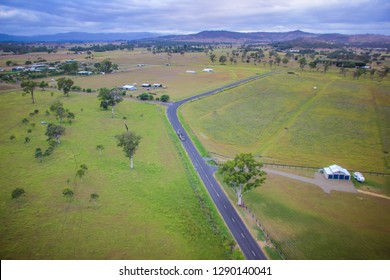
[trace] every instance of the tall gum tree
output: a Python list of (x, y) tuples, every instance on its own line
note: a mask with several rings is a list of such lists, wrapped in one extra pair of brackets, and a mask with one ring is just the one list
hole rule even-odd
[(112, 116), (112, 118), (114, 118), (115, 108), (117, 104), (123, 101), (122, 93), (120, 90), (116, 89), (112, 89), (110, 90), (106, 88), (101, 88), (100, 90), (99, 88), (98, 98), (101, 102), (100, 107), (104, 109), (108, 109), (109, 106), (111, 106)]
[(223, 180), (227, 185), (233, 189), (237, 196), (238, 201), (237, 204), (242, 207), (242, 195), (247, 192), (261, 185), (265, 181), (265, 177), (266, 173), (262, 170), (262, 163), (256, 162), (252, 154), (239, 154), (232, 160), (226, 162), (222, 165), (218, 171), (223, 176)]
[(131, 131), (126, 131), (125, 133), (116, 136), (117, 140), (117, 146), (122, 147), (126, 157), (129, 157), (130, 163), (130, 169), (133, 169), (133, 157), (137, 149), (141, 139), (141, 136), (139, 136), (133, 132)]
[(34, 91), (35, 89), (38, 85), (38, 83), (34, 81), (28, 80), (26, 80), (21, 83), (21, 87), (23, 88), (24, 92), (24, 94), (28, 94), (29, 92), (31, 95), (33, 105), (35, 102), (34, 95)]

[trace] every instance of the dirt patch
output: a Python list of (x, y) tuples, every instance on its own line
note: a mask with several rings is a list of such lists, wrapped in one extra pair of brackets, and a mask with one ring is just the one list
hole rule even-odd
[(386, 199), (390, 200), (390, 197), (388, 196), (375, 193), (367, 191), (359, 190), (358, 191), (358, 192), (364, 194), (377, 197)]

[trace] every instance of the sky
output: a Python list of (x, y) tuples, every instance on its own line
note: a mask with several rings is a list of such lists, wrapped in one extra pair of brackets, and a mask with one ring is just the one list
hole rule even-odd
[(107, 32), (154, 32), (166, 34), (191, 34), (206, 30), (223, 30), (243, 32), (255, 32), (259, 31), (280, 32), (299, 30), (315, 33), (372, 34), (379, 34), (390, 35), (390, 0), (384, 0), (103, 0), (0, 0), (0, 33), (15, 35), (38, 35), (71, 32), (88, 32), (92, 33)]

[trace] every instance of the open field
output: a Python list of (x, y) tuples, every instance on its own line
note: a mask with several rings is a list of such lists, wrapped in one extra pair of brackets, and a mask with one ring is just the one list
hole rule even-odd
[(332, 74), (327, 75), (305, 72), (298, 75), (281, 74), (265, 78), (205, 99), (200, 100), (184, 106), (182, 110), (183, 116), (202, 143), (209, 152), (229, 156), (233, 156), (240, 152), (251, 152), (255, 155), (264, 157), (262, 161), (311, 166), (325, 166), (335, 163), (350, 169), (389, 172), (390, 168), (389, 156), (390, 134), (390, 106), (390, 84), (388, 80), (381, 83), (367, 79), (356, 80), (344, 79)]
[[(30, 96), (22, 96), (20, 91), (0, 94), (1, 103), (0, 146), (2, 175), (0, 179), (0, 215), (2, 222), (0, 230), (0, 255), (2, 259), (223, 259), (228, 257), (221, 237), (215, 234), (201, 209), (176, 150), (168, 134), (164, 119), (164, 109), (154, 105), (125, 101), (117, 106), (116, 117), (112, 120), (110, 112), (101, 111), (98, 107), (99, 102), (94, 94), (72, 94), (69, 98), (56, 91), (52, 97), (49, 91), (36, 90), (36, 105), (31, 104)], [(35, 149), (40, 146), (44, 151), (48, 146), (44, 132), (46, 127), (40, 121), (57, 122), (53, 116), (46, 116), (45, 112), (57, 97), (77, 116), (72, 125), (66, 124), (66, 135), (61, 138), (61, 143), (51, 156), (43, 158), (41, 163), (33, 157)], [(116, 147), (115, 135), (124, 132), (123, 117), (127, 118), (128, 127), (143, 137), (134, 159), (135, 169), (130, 171), (128, 161), (120, 148)], [(88, 171), (82, 180), (75, 178), (75, 170), (82, 164), (88, 165)], [(17, 187), (25, 188), (26, 193), (17, 200), (11, 199), (11, 192)], [(67, 187), (75, 190), (75, 198), (69, 202), (61, 193)], [(90, 201), (91, 193), (97, 193), (100, 197), (96, 204)], [(100, 144), (106, 148), (100, 153), (95, 149)], [(25, 136), (32, 138), (30, 143), (24, 144)], [(36, 109), (40, 110), (38, 115), (28, 116)], [(22, 118), (27, 118), (30, 124), (22, 124)], [(9, 139), (11, 135), (16, 136), (14, 140)]]
[[(94, 59), (85, 59), (86, 54), (68, 54), (64, 52), (48, 54), (44, 53), (21, 55), (9, 55), (0, 57), (0, 67), (8, 68), (4, 66), (7, 60), (12, 60), (23, 66), (26, 60), (33, 60), (40, 56), (48, 61), (64, 61), (68, 59), (73, 59), (93, 65), (95, 63), (108, 59), (114, 63), (118, 64), (119, 69), (113, 73), (104, 75), (80, 76), (75, 76), (69, 77), (74, 80), (76, 85), (86, 89), (89, 88), (96, 90), (103, 87), (111, 88), (136, 83), (140, 86), (143, 83), (160, 83), (167, 87), (166, 89), (153, 90), (158, 97), (164, 94), (168, 94), (172, 100), (177, 100), (214, 89), (222, 86), (268, 70), (269, 69), (260, 66), (256, 67), (250, 64), (224, 65), (218, 63), (212, 64), (206, 53), (187, 53), (183, 55), (175, 53), (170, 58), (165, 54), (154, 54), (143, 49), (137, 49), (134, 51), (115, 51), (98, 53), (94, 53)], [(129, 95), (137, 96), (147, 90), (140, 88), (136, 91), (128, 92)], [(215, 73), (202, 73), (203, 68), (211, 68), (215, 69)], [(45, 79), (52, 87), (56, 85), (50, 80), (58, 77), (49, 77)], [(198, 72), (195, 74), (189, 74), (185, 72), (191, 70)], [(4, 84), (0, 84), (0, 89), (6, 89)], [(143, 67), (137, 67), (141, 63), (146, 65)], [(17, 89), (19, 85), (15, 84), (13, 88)], [(170, 63), (170, 66), (165, 66), (166, 63)]]
[[(315, 186), (272, 174), (268, 174), (265, 184), (244, 196), (244, 201), (259, 220), (274, 242), (281, 250), (287, 259), (390, 259), (390, 219), (388, 213), (390, 209), (389, 200), (366, 195), (337, 192), (333, 192), (329, 195)], [(236, 201), (235, 195), (230, 188), (224, 187), (232, 201)], [(243, 216), (243, 209), (238, 209)]]
[[(202, 211), (193, 189), (194, 174), (190, 175), (180, 160), (178, 149), (169, 137), (169, 130), (164, 119), (164, 107), (126, 100), (117, 107), (115, 120), (110, 118), (110, 112), (99, 111), (96, 94), (72, 93), (70, 99), (50, 88), (43, 92), (36, 90), (36, 105), (32, 105), (29, 96), (21, 96), (20, 85), (1, 83), (0, 88), (1, 109), (0, 146), (2, 175), (0, 179), (0, 216), (2, 220), (0, 254), (5, 259), (223, 259), (229, 257), (224, 243), (208, 221), (209, 213)], [(380, 82), (362, 77), (357, 81), (337, 75), (339, 69), (331, 67), (327, 75), (294, 69), (297, 75), (280, 74), (262, 79), (186, 105), (181, 112), (187, 126), (210, 154), (231, 157), (240, 152), (251, 152), (267, 162), (320, 166), (336, 163), (350, 169), (390, 172), (390, 126), (390, 84), (388, 78)], [(329, 196), (316, 187), (269, 174), (266, 185), (244, 196), (244, 200), (253, 210), (286, 256), (291, 259), (389, 259), (389, 221), (387, 216), (390, 201), (373, 197), (332, 192)], [(162, 83), (167, 89), (152, 90), (158, 95), (169, 94), (172, 101), (205, 92), (253, 75), (270, 71), (267, 64), (256, 65), (239, 62), (235, 65), (212, 64), (205, 53), (172, 54), (170, 58), (165, 54), (154, 54), (141, 49), (133, 51), (117, 51), (94, 54), (94, 59), (85, 59), (86, 54), (74, 55), (62, 51), (56, 54), (43, 53), (0, 57), (0, 67), (9, 58), (23, 66), (25, 60), (41, 57), (50, 61), (72, 59), (93, 63), (109, 59), (120, 66), (114, 74), (69, 77), (83, 88), (115, 87), (130, 83)], [(57, 97), (77, 116), (72, 126), (66, 124), (67, 132), (53, 154), (39, 163), (34, 157), (35, 147), (48, 148), (40, 120), (55, 121), (53, 116), (47, 117), (44, 112)], [(124, 131), (123, 117), (127, 118), (128, 126), (144, 137), (135, 158), (135, 170), (129, 171), (127, 159), (116, 145), (114, 135)], [(390, 177), (366, 176), (367, 182), (356, 186), (362, 189), (390, 195)], [(82, 163), (88, 166), (88, 172), (82, 181), (75, 179), (75, 170)], [(76, 196), (72, 203), (63, 198), (62, 192), (65, 187), (75, 188)], [(17, 201), (11, 200), (11, 190), (22, 186), (27, 193)], [(90, 194), (97, 192), (101, 198), (96, 204), (89, 201)], [(201, 73), (205, 67), (216, 69), (215, 73)], [(35, 127), (20, 123), (25, 116)], [(34, 109), (39, 109), (39, 116), (28, 117)], [(95, 148), (99, 143), (105, 147), (101, 154)], [(137, 95), (145, 91), (140, 89), (126, 94)], [(23, 144), (25, 136), (30, 136), (31, 143)], [(293, 68), (298, 64), (291, 59), (288, 65)], [(185, 70), (196, 70), (198, 74), (186, 74)], [(292, 69), (273, 66), (274, 69)], [(141, 62), (145, 67), (136, 67)], [(216, 50), (218, 54), (226, 51)]]

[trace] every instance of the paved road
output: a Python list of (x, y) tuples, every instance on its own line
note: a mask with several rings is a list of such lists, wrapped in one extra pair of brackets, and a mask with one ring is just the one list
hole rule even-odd
[(183, 104), (203, 97), (217, 93), (225, 89), (237, 86), (247, 82), (255, 80), (259, 78), (274, 74), (276, 72), (270, 72), (270, 73), (259, 75), (237, 82), (231, 84), (221, 88), (179, 101), (172, 104), (168, 107), (167, 115), (170, 122), (175, 131), (180, 130), (185, 139), (182, 143), (188, 154), (193, 164), (215, 204), (225, 222), (247, 259), (252, 260), (262, 260), (267, 259), (257, 243), (250, 233), (225, 194), (213, 176), (213, 173), (211, 169), (205, 162), (186, 133), (178, 119), (177, 114), (178, 107)]

